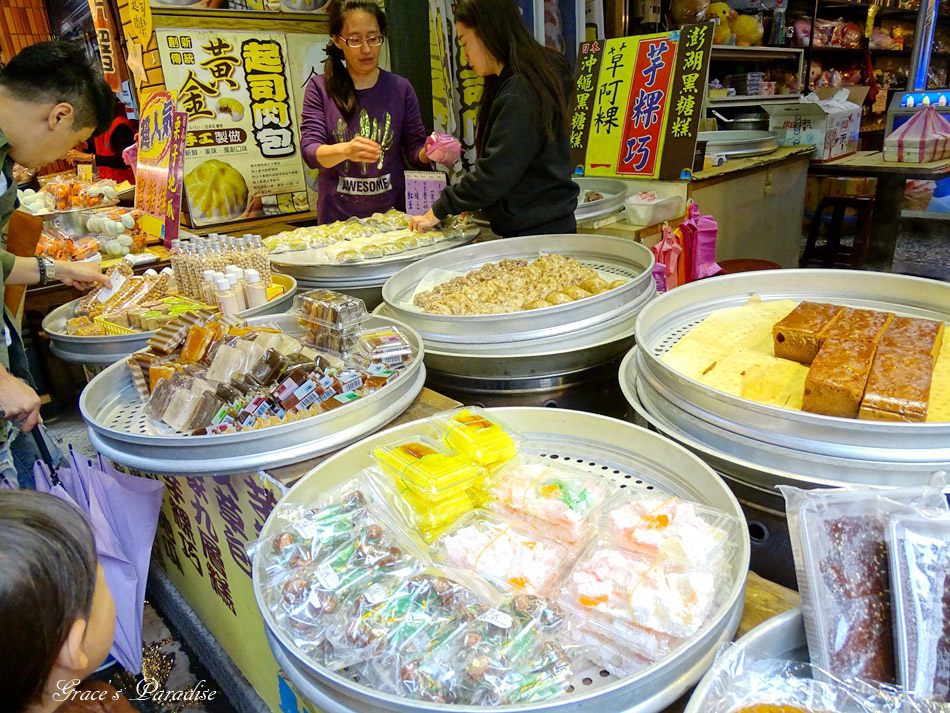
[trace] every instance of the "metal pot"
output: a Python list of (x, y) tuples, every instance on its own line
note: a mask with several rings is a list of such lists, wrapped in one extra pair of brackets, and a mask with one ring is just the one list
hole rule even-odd
[(732, 118), (727, 118), (714, 109), (711, 113), (723, 124), (723, 128), (733, 130), (769, 130), (769, 117), (767, 113), (758, 112), (756, 113), (746, 113), (738, 114)]

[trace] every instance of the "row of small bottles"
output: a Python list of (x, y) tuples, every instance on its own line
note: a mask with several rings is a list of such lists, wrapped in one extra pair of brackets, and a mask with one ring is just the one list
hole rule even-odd
[(203, 272), (202, 289), (202, 299), (206, 304), (218, 306), (222, 315), (229, 316), (248, 309), (266, 304), (267, 300), (267, 286), (255, 268), (243, 269), (229, 264), (224, 273), (207, 270)]
[(260, 235), (245, 234), (242, 238), (211, 233), (205, 238), (197, 237), (192, 240), (173, 240), (170, 255), (171, 265), (179, 292), (193, 299), (207, 301), (204, 289), (204, 271), (209, 270), (223, 274), (229, 266), (247, 270), (255, 270), (266, 289), (271, 283), (272, 276), (267, 250), (263, 243)]

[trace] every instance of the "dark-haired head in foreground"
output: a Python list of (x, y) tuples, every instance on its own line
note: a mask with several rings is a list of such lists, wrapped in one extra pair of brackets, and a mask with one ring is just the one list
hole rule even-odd
[(0, 129), (11, 146), (10, 155), (16, 162), (31, 168), (38, 168), (61, 158), (73, 147), (108, 129), (114, 117), (115, 96), (97, 68), (92, 65), (78, 45), (60, 41), (36, 43), (23, 49), (0, 72)]
[(51, 495), (27, 490), (0, 490), (0, 619), (4, 631), (0, 639), (0, 680), (3, 684), (1, 709), (13, 713), (43, 713), (54, 710), (64, 701), (63, 693), (97, 668), (106, 657), (113, 641), (115, 614), (113, 601), (97, 559), (92, 532), (82, 513), (72, 505)]

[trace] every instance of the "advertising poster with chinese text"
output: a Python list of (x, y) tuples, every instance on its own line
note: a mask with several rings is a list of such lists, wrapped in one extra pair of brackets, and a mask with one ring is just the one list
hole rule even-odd
[[(575, 91), (572, 103), (570, 144), (574, 162), (586, 176), (623, 176), (645, 178), (678, 178), (691, 167), (711, 44), (709, 25), (685, 26), (683, 31), (588, 42), (580, 46), (575, 73)], [(684, 39), (693, 44), (684, 47)]]
[(184, 183), (192, 224), (200, 226), (268, 216), (305, 212), (308, 207), (300, 149), (299, 120), (290, 78), (289, 55), (284, 35), (204, 31), (161, 30), (156, 32), (167, 88), (176, 94), (179, 110), (188, 113)]
[(163, 218), (166, 212), (168, 176), (174, 128), (174, 115), (175, 105), (169, 92), (155, 92), (149, 96), (140, 113), (136, 177), (135, 207), (150, 215)]

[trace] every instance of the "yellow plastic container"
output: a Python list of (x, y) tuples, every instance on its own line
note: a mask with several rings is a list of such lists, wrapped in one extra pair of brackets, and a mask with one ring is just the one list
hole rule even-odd
[(373, 456), (381, 468), (397, 481), (397, 485), (404, 486), (420, 498), (430, 501), (440, 501), (465, 490), (478, 478), (484, 474), (482, 470), (468, 459), (454, 452), (443, 449), (429, 437), (421, 436), (377, 447), (373, 452)]
[(506, 429), (495, 419), (490, 417), (482, 410), (476, 407), (468, 407), (438, 414), (434, 417), (432, 423), (439, 430), (446, 445), (485, 467), (494, 468), (508, 461), (516, 455), (521, 438), (516, 432)]

